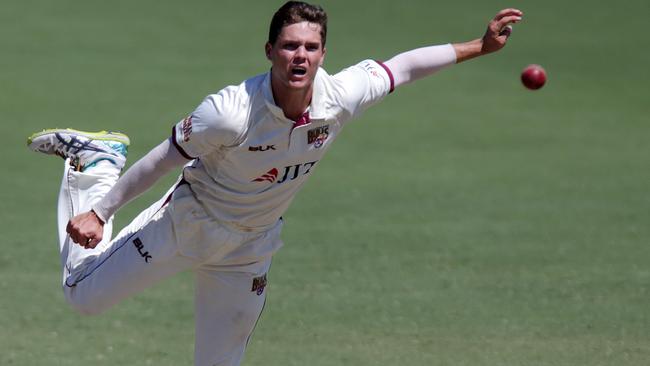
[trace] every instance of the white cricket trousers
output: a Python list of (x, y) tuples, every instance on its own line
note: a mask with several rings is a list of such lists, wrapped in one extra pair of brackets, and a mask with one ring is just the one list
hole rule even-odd
[(239, 365), (249, 338), (261, 313), (265, 300), (266, 274), (269, 268), (272, 254), (280, 248), (281, 219), (273, 228), (263, 232), (242, 232), (218, 222), (208, 215), (194, 196), (188, 184), (181, 184), (170, 190), (167, 195), (140, 214), (111, 241), (112, 219), (104, 227), (104, 240), (94, 249), (86, 249), (72, 242), (66, 232), (67, 222), (75, 215), (85, 212), (113, 186), (119, 177), (119, 171), (110, 164), (103, 164), (83, 172), (75, 172), (66, 161), (58, 205), (58, 220), (61, 260), (63, 269), (63, 290), (66, 298), (73, 308), (84, 314), (98, 314), (125, 298), (142, 290), (167, 277), (184, 270), (192, 270), (195, 274), (195, 365)]

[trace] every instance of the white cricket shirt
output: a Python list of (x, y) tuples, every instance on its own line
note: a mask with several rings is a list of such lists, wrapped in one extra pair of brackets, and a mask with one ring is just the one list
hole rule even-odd
[(347, 121), (357, 116), (369, 106), (379, 101), (392, 90), (394, 83), (389, 69), (377, 61), (365, 60), (334, 75), (327, 74), (325, 70), (319, 69), (315, 78), (312, 100), (309, 110), (310, 123), (294, 128), (294, 122), (285, 117), (283, 111), (274, 103), (269, 72), (252, 78), (236, 86), (229, 86), (214, 94), (207, 96), (192, 114), (174, 126), (172, 139), (182, 155), (196, 159), (184, 168), (183, 176), (207, 212), (218, 220), (245, 230), (263, 230), (274, 225), (286, 210), (297, 192), (314, 171), (322, 157)]

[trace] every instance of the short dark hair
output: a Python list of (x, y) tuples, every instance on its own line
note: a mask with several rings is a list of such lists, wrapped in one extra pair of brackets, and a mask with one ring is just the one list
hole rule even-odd
[(289, 1), (277, 10), (272, 19), (270, 26), (268, 41), (272, 46), (275, 43), (284, 26), (306, 21), (320, 25), (321, 29), (320, 31), (322, 48), (326, 44), (327, 24), (327, 14), (321, 6), (317, 5), (313, 5), (299, 1)]

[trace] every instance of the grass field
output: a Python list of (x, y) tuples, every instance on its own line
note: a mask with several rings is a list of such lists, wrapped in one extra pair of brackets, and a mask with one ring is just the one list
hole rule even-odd
[[(413, 47), (477, 38), (499, 8), (516, 5), (526, 13), (504, 52), (447, 69), (436, 76), (399, 90), (347, 128), (285, 216), (284, 247), (273, 261), (267, 306), (248, 350), (244, 365), (415, 365), (548, 366), (646, 365), (650, 364), (650, 116), (647, 30), (650, 2), (637, 0), (614, 3), (586, 1), (494, 1), (469, 2), (391, 1), (357, 2), (321, 1), (331, 16), (326, 67), (331, 73), (366, 58), (384, 59)], [(193, 344), (192, 275), (180, 274), (97, 317), (80, 317), (67, 306), (60, 291), (54, 208), (62, 162), (27, 151), (25, 137), (48, 126), (122, 130), (132, 136), (131, 163), (169, 135), (172, 124), (190, 112), (205, 95), (268, 69), (263, 50), (269, 19), (281, 2), (192, 1), (4, 0), (0, 20), (0, 106), (3, 165), (0, 220), (3, 232), (0, 271), (0, 365), (191, 365)], [(544, 65), (550, 82), (539, 92), (527, 92), (518, 81), (519, 71), (530, 62)], [(119, 213), (118, 228), (160, 195), (176, 177), (172, 176)]]

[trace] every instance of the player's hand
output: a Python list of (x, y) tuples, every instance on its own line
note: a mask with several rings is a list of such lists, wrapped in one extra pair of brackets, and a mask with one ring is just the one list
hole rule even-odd
[(92, 210), (78, 215), (72, 218), (68, 223), (66, 230), (74, 242), (87, 249), (96, 247), (101, 241), (103, 237), (103, 228), (104, 224)]
[(513, 31), (510, 25), (521, 21), (523, 14), (520, 10), (512, 8), (504, 9), (497, 13), (495, 17), (489, 22), (487, 30), (482, 39), (482, 48), (481, 53), (485, 54), (497, 51), (504, 47), (510, 34)]

